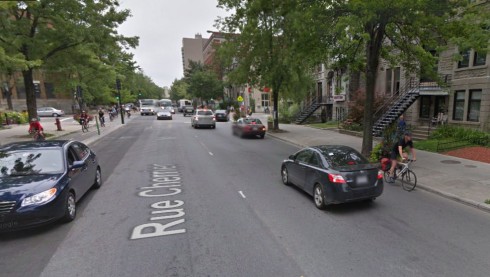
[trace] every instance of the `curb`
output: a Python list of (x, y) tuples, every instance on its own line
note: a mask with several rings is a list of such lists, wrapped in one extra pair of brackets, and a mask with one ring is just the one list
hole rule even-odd
[(450, 193), (445, 192), (437, 189), (432, 188), (428, 186), (420, 184), (417, 184), (417, 188), (418, 188), (443, 197), (447, 199), (455, 201), (465, 205), (473, 207), (486, 212), (490, 213), (490, 205), (485, 204), (483, 203), (479, 203), (475, 201), (463, 198)]
[[(450, 193), (435, 189), (425, 185), (421, 184), (417, 184), (417, 188), (419, 188), (425, 191), (438, 195), (447, 199), (455, 201), (459, 203), (464, 204), (471, 207), (476, 208), (482, 211), (490, 213), (490, 205), (488, 205), (484, 203), (479, 203), (475, 201), (463, 198)], [(269, 136), (273, 138), (302, 148), (307, 147), (307, 145), (302, 145), (298, 143), (275, 136), (275, 135), (268, 132), (268, 136)]]

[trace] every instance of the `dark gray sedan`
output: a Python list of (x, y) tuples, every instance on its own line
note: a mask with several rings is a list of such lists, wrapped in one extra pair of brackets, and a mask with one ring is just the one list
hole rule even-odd
[(383, 191), (383, 175), (376, 165), (372, 164), (357, 151), (347, 146), (331, 145), (324, 145), (320, 146), (307, 147), (288, 157), (288, 159), (283, 161), (281, 168), (282, 182), (287, 185), (293, 184), (302, 189), (306, 192), (314, 197), (314, 202), (317, 208), (324, 209), (327, 205), (364, 200), (373, 200), (381, 195)]

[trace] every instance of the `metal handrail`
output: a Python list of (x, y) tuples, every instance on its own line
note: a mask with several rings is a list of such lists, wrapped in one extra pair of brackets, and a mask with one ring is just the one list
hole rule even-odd
[(400, 88), (397, 92), (386, 101), (384, 101), (382, 105), (374, 112), (373, 117), (375, 119), (374, 122), (377, 122), (386, 111), (387, 111), (396, 103), (411, 91), (411, 89), (418, 87), (419, 83), (419, 82), (414, 79), (416, 78), (410, 78), (410, 81), (405, 83), (404, 87)]

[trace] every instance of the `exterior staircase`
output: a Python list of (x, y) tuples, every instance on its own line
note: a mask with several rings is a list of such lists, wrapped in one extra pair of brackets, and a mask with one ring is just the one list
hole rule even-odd
[(419, 96), (419, 82), (412, 79), (406, 83), (404, 87), (400, 89), (397, 93), (386, 101), (378, 108), (374, 114), (373, 118), (376, 120), (373, 126), (373, 135), (378, 137), (382, 136), (383, 132), (389, 125), (393, 123), (416, 101)]
[(317, 102), (316, 98), (312, 98), (309, 102), (310, 103), (306, 103), (305, 106), (306, 108), (299, 112), (299, 113), (296, 117), (295, 123), (297, 124), (301, 124), (305, 122), (316, 110), (322, 106), (321, 104)]

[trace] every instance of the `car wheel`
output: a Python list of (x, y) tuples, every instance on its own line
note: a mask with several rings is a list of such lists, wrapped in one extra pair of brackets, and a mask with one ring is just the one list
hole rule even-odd
[(322, 186), (320, 184), (316, 184), (314, 190), (314, 199), (315, 205), (318, 209), (322, 210), (326, 208), (325, 198), (324, 195)]
[(287, 166), (283, 166), (281, 170), (281, 173), (283, 184), (288, 185), (290, 185), (288, 171), (286, 167)]
[(245, 135), (243, 131), (240, 132), (240, 137), (243, 138), (245, 137)]
[(95, 179), (94, 183), (92, 187), (95, 189), (99, 189), (102, 185), (102, 178), (101, 171), (100, 167), (97, 167), (96, 176), (95, 174)]
[(263, 134), (259, 135), (261, 139), (264, 139), (265, 135), (266, 134)]
[(55, 113), (51, 115), (54, 117), (59, 117), (59, 114)]
[(76, 202), (74, 193), (70, 191), (67, 196), (64, 209), (65, 209), (65, 213), (62, 219), (62, 221), (66, 223), (74, 220), (76, 216)]

